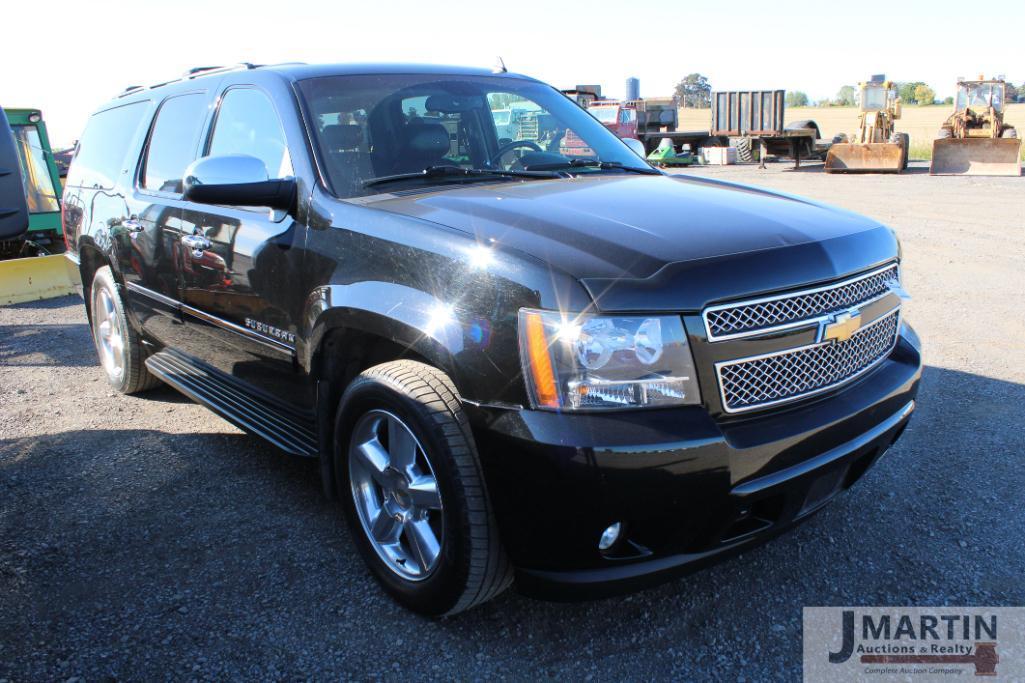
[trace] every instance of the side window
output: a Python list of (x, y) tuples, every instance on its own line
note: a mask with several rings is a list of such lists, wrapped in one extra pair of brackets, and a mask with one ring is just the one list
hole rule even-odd
[(194, 160), (196, 148), (204, 121), (207, 104), (207, 94), (193, 93), (170, 98), (160, 107), (149, 143), (142, 184), (146, 189), (182, 193), (182, 180), (186, 167)]
[(262, 159), (272, 180), (293, 175), (292, 166), (282, 125), (272, 104), (265, 94), (253, 88), (232, 88), (223, 95), (215, 124), (208, 155), (245, 154)]
[(109, 189), (114, 186), (123, 168), (126, 155), (147, 110), (148, 102), (142, 101), (102, 111), (91, 116), (80, 140), (65, 183), (70, 186), (91, 188), (98, 187)]

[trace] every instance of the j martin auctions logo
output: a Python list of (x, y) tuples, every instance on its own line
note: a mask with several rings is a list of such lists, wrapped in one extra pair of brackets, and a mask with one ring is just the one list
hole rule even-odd
[(914, 608), (884, 607), (844, 607), (840, 608), (804, 608), (804, 661), (805, 679), (810, 681), (943, 679), (949, 677), (982, 676), (1021, 681), (1025, 673), (1025, 608), (928, 607)]
[[(863, 664), (974, 664), (976, 676), (994, 676), (999, 658), (996, 651), (996, 642), (979, 642), (983, 635), (991, 640), (997, 639), (998, 621), (997, 615), (921, 614), (916, 620), (907, 614), (901, 614), (895, 624), (890, 614), (875, 616), (862, 613), (860, 641), (856, 643), (856, 616), (854, 610), (843, 610), (842, 615), (842, 645), (840, 651), (828, 653), (829, 662), (836, 664), (846, 662), (857, 652)], [(974, 643), (955, 642), (955, 638), (974, 639)]]

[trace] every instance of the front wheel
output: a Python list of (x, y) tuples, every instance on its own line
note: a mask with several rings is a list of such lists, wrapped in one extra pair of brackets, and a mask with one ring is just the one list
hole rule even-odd
[(387, 591), (403, 605), (422, 614), (438, 616), (465, 611), (498, 595), (512, 582), (512, 570), (502, 548), (471, 430), (452, 381), (438, 369), (415, 361), (404, 360), (378, 365), (363, 372), (348, 386), (340, 402), (336, 420), (334, 456), (337, 488), (356, 544), (368, 566)]

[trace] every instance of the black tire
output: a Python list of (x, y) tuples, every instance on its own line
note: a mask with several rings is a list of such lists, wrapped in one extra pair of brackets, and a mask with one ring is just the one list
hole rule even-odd
[[(369, 568), (390, 595), (407, 608), (428, 616), (443, 616), (465, 611), (496, 597), (512, 583), (513, 571), (501, 544), (474, 439), (452, 379), (438, 369), (416, 361), (400, 360), (372, 367), (353, 379), (340, 400), (335, 422), (334, 457), (336, 483), (356, 545)], [(351, 482), (349, 463), (350, 443), (355, 437), (353, 428), (371, 411), (386, 411), (398, 417), (416, 437), (433, 471), (444, 510), (441, 522), (442, 534), (437, 564), (426, 577), (416, 581), (402, 577), (382, 559), (361, 522)]]
[(737, 161), (740, 163), (754, 163), (754, 158), (751, 138), (747, 137), (742, 137), (737, 139), (735, 147), (737, 151)]
[(1013, 139), (1018, 137), (1016, 129), (1014, 127), (1008, 126), (1003, 129), (1001, 133), (1001, 137), (1007, 139)]
[(901, 146), (902, 152), (902, 161), (901, 170), (906, 170), (908, 167), (909, 158), (910, 138), (909, 134), (905, 133), (896, 133), (897, 141)]
[(817, 123), (813, 120), (798, 120), (784, 126), (785, 130), (794, 130), (811, 129), (815, 131), (815, 139), (821, 139), (821, 132)]
[[(103, 266), (95, 272), (90, 291), (90, 325), (94, 342), (103, 368), (110, 385), (122, 394), (132, 394), (144, 391), (159, 385), (161, 381), (149, 373), (144, 363), (147, 353), (136, 331), (128, 321), (125, 310), (122, 287), (117, 283), (109, 266)], [(110, 343), (112, 333), (119, 336), (119, 343), (115, 346)], [(107, 326), (102, 325), (106, 320)]]

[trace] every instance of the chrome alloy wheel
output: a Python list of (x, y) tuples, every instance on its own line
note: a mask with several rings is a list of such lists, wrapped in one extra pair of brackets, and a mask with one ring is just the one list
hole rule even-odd
[(124, 373), (124, 342), (118, 312), (111, 294), (105, 287), (99, 287), (94, 298), (93, 317), (94, 335), (97, 343), (101, 364), (112, 380), (120, 380)]
[(351, 488), (356, 510), (365, 533), (376, 553), (393, 572), (403, 579), (417, 581), (427, 578), (438, 565), (443, 541), (443, 513), (442, 502), (435, 475), (424, 449), (407, 425), (395, 415), (382, 409), (367, 411), (355, 424), (349, 446), (348, 461)]

